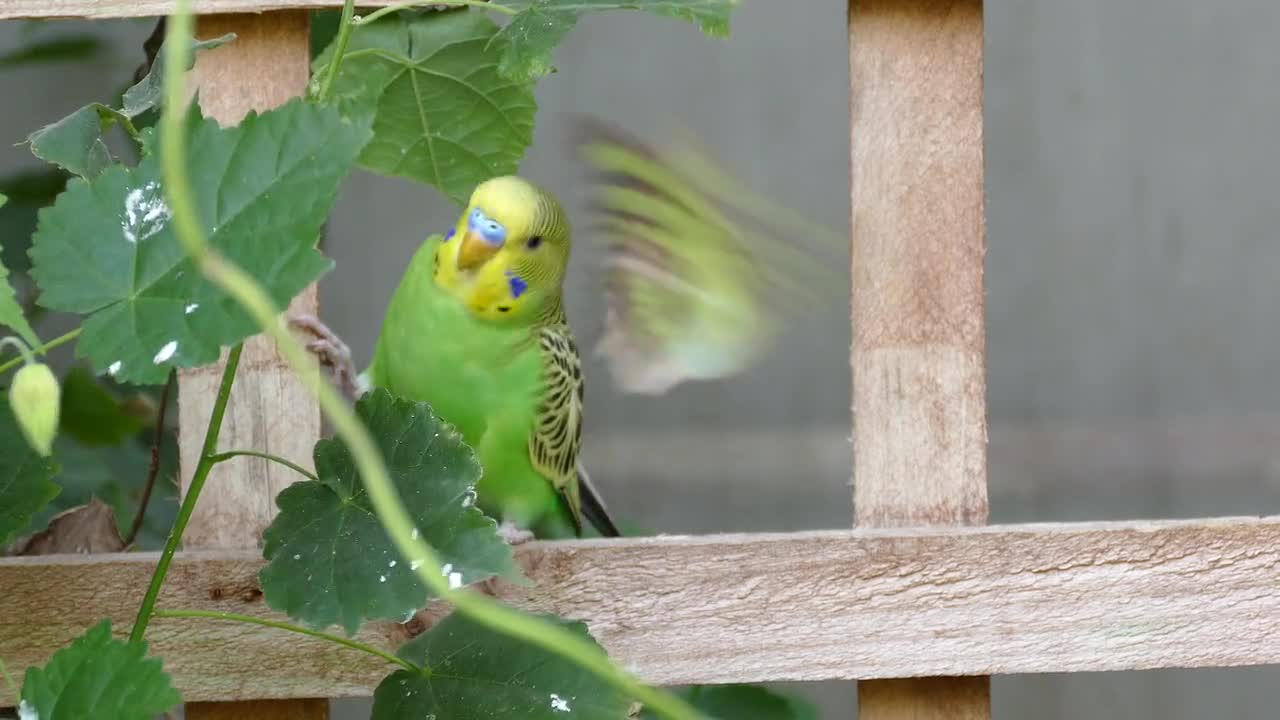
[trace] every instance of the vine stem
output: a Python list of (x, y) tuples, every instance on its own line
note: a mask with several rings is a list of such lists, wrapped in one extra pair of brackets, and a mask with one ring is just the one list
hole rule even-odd
[(140, 642), (152, 616), (155, 604), (174, 554), (184, 532), (209, 473), (214, 464), (212, 460), (242, 349), (242, 343), (238, 343), (231, 350), (229, 354), (207, 428), (201, 454), (188, 489), (140, 607), (130, 635), (130, 642)]
[(159, 469), (161, 448), (164, 434), (166, 413), (171, 392), (176, 380), (176, 369), (171, 369), (160, 396), (157, 417), (151, 445), (148, 470), (143, 492), (136, 514), (124, 543), (127, 548), (134, 543), (143, 525)]
[(418, 0), (395, 4), (376, 10), (368, 15), (353, 19), (353, 24), (357, 26), (369, 24), (389, 14), (417, 7), (432, 6), (478, 7), (509, 15), (517, 15), (519, 10), (500, 4), (487, 2), (487, 0)]
[(140, 133), (136, 128), (131, 119), (122, 116), (116, 119), (120, 125), (130, 137), (133, 140), (141, 145), (141, 137)]
[(16, 336), (7, 336), (0, 339), (0, 349), (7, 345), (15, 348), (19, 354), (19, 358), (26, 364), (32, 363), (35, 359), (32, 351), (23, 340)]
[[(43, 355), (49, 351), (75, 339), (81, 334), (82, 328), (78, 327), (60, 336), (41, 345), (30, 349), (32, 353)], [(0, 375), (23, 362), (23, 357), (20, 356), (0, 364)]]
[[(186, 172), (186, 149), (183, 134), (186, 103), (184, 91), (185, 73), (171, 72), (164, 77), (165, 101), (159, 129), (164, 190), (176, 234), (202, 273), (236, 300), (275, 343), (280, 355), (298, 374), (348, 448), (380, 522), (404, 557), (420, 562), (416, 573), (433, 593), (476, 622), (567, 659), (671, 720), (702, 720), (703, 716), (685, 701), (668, 692), (648, 686), (613, 663), (601, 648), (561, 627), (509, 607), (470, 590), (452, 588), (440, 571), (441, 564), (431, 546), (413, 535), (414, 525), (389, 477), (384, 461), (367, 429), (331, 384), (323, 380), (318, 364), (288, 330), (274, 302), (253, 277), (208, 246), (196, 213)], [(192, 23), (187, 0), (177, 0), (174, 14), (170, 18), (164, 50), (167, 68), (186, 67)], [(346, 0), (344, 18), (353, 10), (354, 0)], [(349, 20), (339, 32), (349, 32)]]
[(420, 672), (420, 668), (408, 661), (375, 647), (336, 635), (312, 630), (292, 624), (241, 614), (213, 611), (189, 610), (169, 610), (159, 609), (154, 612), (154, 618), (200, 618), (231, 621), (257, 625), (277, 629), (326, 640), (356, 650), (375, 656), (414, 672)]
[(334, 46), (334, 53), (325, 71), (325, 75), (319, 93), (318, 100), (322, 103), (327, 101), (332, 91), (333, 85), (347, 47), (353, 27), (355, 0), (345, 0), (342, 11), (337, 35)]
[(212, 463), (217, 464), (238, 457), (254, 457), (267, 460), (289, 468), (313, 481), (317, 481), (318, 477), (313, 473), (298, 465), (282, 457), (264, 452), (249, 450), (232, 450), (213, 455), (211, 459)]

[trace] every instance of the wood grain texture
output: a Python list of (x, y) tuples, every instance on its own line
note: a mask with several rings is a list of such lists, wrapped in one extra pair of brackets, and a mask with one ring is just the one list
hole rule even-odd
[[(198, 94), (203, 113), (225, 126), (235, 125), (250, 111), (264, 112), (304, 93), (309, 78), (310, 24), (307, 12), (293, 11), (262, 14), (233, 14), (200, 17), (195, 34), (202, 39), (236, 33), (234, 42), (198, 55), (187, 87)], [(274, 454), (310, 468), (312, 447), (320, 436), (321, 416), (317, 405), (307, 393), (302, 380), (289, 369), (267, 337), (259, 335), (246, 340), (218, 443), (218, 450), (251, 449)], [(301, 478), (291, 470), (259, 459), (239, 458), (214, 467), (183, 538), (184, 549), (259, 548), (264, 530), (276, 513), (274, 498), (283, 489)], [(204, 435), (225, 362), (225, 353), (222, 363), (179, 373), (179, 442), (184, 494), (200, 455)], [(315, 699), (267, 704), (205, 703), (186, 706), (186, 720), (226, 720), (251, 717), (266, 720), (324, 720), (328, 718), (327, 692), (317, 692)], [(314, 284), (294, 299), (290, 308), (314, 314), (318, 309)], [(314, 669), (309, 662), (299, 662), (293, 672), (306, 673)], [(241, 694), (232, 690), (209, 699), (234, 699)]]
[(966, 720), (970, 718), (990, 716), (990, 680), (985, 677), (962, 677), (958, 678), (913, 678), (886, 680), (859, 683), (858, 704), (859, 717), (895, 720)]
[[(852, 273), (854, 465), (854, 522), (859, 526), (971, 525), (987, 521), (985, 358), (983, 263), (985, 250), (982, 98), (983, 36), (982, 0), (850, 0)], [(865, 720), (990, 719), (989, 679), (931, 679), (859, 683), (859, 716)]]
[(979, 0), (851, 0), (850, 11), (852, 192), (853, 384), (855, 511), (859, 525), (979, 524), (987, 519), (983, 293), (984, 219), (982, 108), (982, 14)]
[[(536, 588), (500, 587), (500, 596), (518, 606), (583, 619), (614, 658), (650, 682), (665, 684), (864, 679), (1280, 664), (1280, 518), (865, 530), (761, 535), (684, 536), (530, 544), (517, 552)], [(187, 700), (367, 696), (391, 668), (379, 660), (331, 644), (231, 622), (159, 618), (147, 636)], [(99, 556), (69, 555), (0, 559), (0, 650), (11, 669), (36, 664), (106, 614), (120, 634), (126, 631), (156, 557), (154, 553)], [(158, 606), (215, 610), (283, 618), (265, 607), (256, 581), (262, 562), (257, 550), (180, 553)], [(444, 611), (434, 605), (409, 624), (372, 623), (359, 632), (359, 640), (392, 649)], [(0, 707), (13, 701), (0, 691)]]

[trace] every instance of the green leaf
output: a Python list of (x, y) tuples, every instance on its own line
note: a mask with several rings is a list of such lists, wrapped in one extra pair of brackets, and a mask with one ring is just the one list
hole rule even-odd
[(43, 668), (28, 668), (23, 684), (20, 717), (32, 716), (44, 720), (79, 720), (90, 717), (102, 720), (148, 720), (171, 709), (181, 701), (159, 659), (146, 657), (147, 643), (127, 643), (112, 638), (110, 620), (104, 619), (64, 648), (58, 650)]
[(50, 459), (39, 456), (26, 442), (19, 429), (8, 402), (7, 393), (0, 396), (0, 546), (7, 544), (16, 534), (28, 527), (33, 516), (44, 508), (59, 492), (59, 487), (50, 481), (57, 471), (57, 465)]
[[(15, 292), (8, 280), (8, 271), (2, 261), (0, 261), (0, 327), (7, 327), (12, 329), (32, 348), (40, 344), (40, 340), (28, 322), (19, 303)], [(0, 195), (0, 205), (4, 205), (4, 197)]]
[(634, 0), (620, 2), (616, 0), (532, 0), (492, 39), (495, 45), (503, 49), (499, 71), (505, 77), (520, 81), (527, 81), (552, 72), (552, 52), (584, 12), (626, 9), (642, 10), (657, 15), (671, 17), (697, 23), (703, 32), (712, 37), (727, 37), (729, 29), (729, 12), (740, 0)]
[(54, 164), (82, 177), (89, 178), (95, 177), (108, 167), (114, 160), (101, 136), (116, 122), (129, 122), (126, 118), (116, 111), (100, 103), (91, 103), (52, 124), (35, 131), (28, 136), (32, 153), (41, 159)]
[(73, 437), (82, 444), (90, 447), (117, 445), (135, 436), (144, 425), (144, 419), (130, 409), (82, 366), (75, 366), (68, 371), (62, 381), (59, 431)]
[[(30, 134), (28, 138), (33, 155), (83, 177), (93, 179), (112, 163), (113, 159), (102, 137), (117, 122), (133, 136), (138, 134), (131, 120), (161, 103), (164, 72), (164, 52), (162, 47), (146, 76), (123, 93), (121, 111), (100, 103), (91, 103), (63, 118)], [(195, 51), (216, 47), (234, 39), (235, 34), (227, 34), (218, 38), (191, 42), (192, 52), (188, 57), (188, 68), (194, 63)]]
[[(41, 306), (86, 315), (76, 354), (91, 359), (95, 372), (109, 371), (118, 380), (141, 384), (160, 384), (171, 367), (190, 368), (215, 361), (221, 346), (233, 344), (259, 329), (232, 298), (201, 276), (175, 235), (162, 189), (158, 154), (151, 153), (135, 168), (113, 166), (91, 181), (73, 179), (54, 205), (41, 211), (32, 250), (32, 274), (42, 291)], [(342, 120), (334, 109), (316, 107), (298, 99), (262, 115), (251, 113), (237, 126), (225, 129), (193, 112), (188, 124), (189, 172), (197, 212), (211, 246), (257, 279), (280, 307), (332, 266), (314, 247), (340, 183), (370, 134), (368, 127)]]
[[(259, 575), (267, 605), (318, 628), (338, 623), (353, 634), (363, 620), (386, 618), (402, 620), (426, 604), (428, 591), (415, 572), (421, 562), (402, 558), (378, 520), (346, 446), (338, 439), (326, 439), (315, 444), (314, 461), (319, 481), (298, 482), (276, 496), (280, 513), (264, 533), (264, 557), (270, 562)], [(495, 522), (474, 506), (474, 488), (482, 471), (472, 451), (453, 428), (436, 417), (428, 404), (397, 398), (384, 389), (375, 389), (357, 401), (355, 411), (378, 443), (397, 491), (416, 527), (446, 565), (439, 571), (455, 585), (471, 583), (499, 575), (518, 578), (510, 546), (497, 535)]]
[[(491, 177), (514, 173), (532, 139), (536, 104), (531, 83), (513, 82), (498, 75), (501, 46), (491, 44), (499, 28), (481, 13), (462, 10), (390, 16), (354, 30), (332, 92), (346, 116), (354, 117), (374, 112), (374, 137), (359, 157), (363, 167), (374, 172), (411, 179), (434, 186), (462, 205), (475, 185)], [(320, 77), (333, 55), (329, 48), (315, 61), (315, 73)]]
[[(756, 685), (737, 684), (735, 685), (693, 686), (682, 693), (687, 701), (697, 709), (719, 720), (818, 720), (820, 716), (817, 707), (805, 699), (793, 694), (783, 693)], [(645, 710), (640, 717), (644, 720), (657, 720), (658, 716), (650, 710)]]
[[(128, 118), (134, 118), (146, 111), (159, 106), (163, 97), (163, 84), (165, 68), (165, 50), (162, 44), (147, 75), (134, 85), (125, 91), (122, 97), (121, 113)], [(235, 33), (229, 33), (219, 37), (206, 40), (193, 40), (187, 58), (187, 70), (194, 64), (196, 54), (201, 50), (216, 48), (235, 39)]]
[[(629, 700), (595, 674), (555, 654), (489, 629), (455, 612), (425, 632), (401, 646), (398, 655), (424, 669), (419, 671), (398, 670), (384, 679), (375, 690), (372, 720), (437, 717), (443, 720), (560, 720), (567, 717), (579, 720), (620, 720), (627, 712)], [(590, 641), (585, 624), (550, 616), (542, 617)]]
[(0, 55), (0, 68), (13, 67), (27, 64), (78, 61), (88, 60), (102, 52), (107, 47), (102, 38), (92, 34), (67, 34), (40, 40)]

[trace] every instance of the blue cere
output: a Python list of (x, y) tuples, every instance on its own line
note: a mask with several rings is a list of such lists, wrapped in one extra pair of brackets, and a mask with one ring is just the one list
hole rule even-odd
[(505, 241), (507, 232), (505, 227), (500, 223), (486, 216), (482, 210), (474, 208), (468, 218), (468, 229), (492, 246), (501, 246)]

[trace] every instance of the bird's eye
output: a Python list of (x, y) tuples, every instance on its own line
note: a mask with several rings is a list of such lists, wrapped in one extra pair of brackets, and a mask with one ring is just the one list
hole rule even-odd
[(542, 237), (537, 235), (530, 237), (526, 244), (529, 249), (535, 249), (539, 247), (542, 242)]

